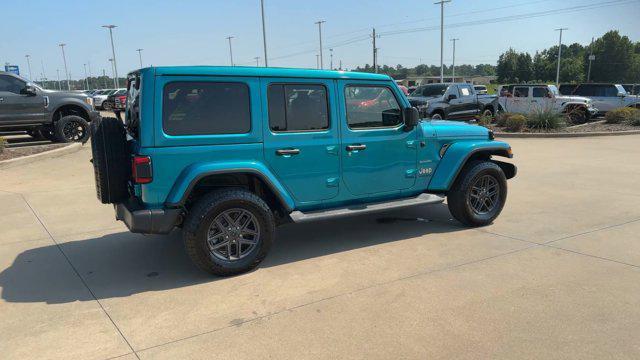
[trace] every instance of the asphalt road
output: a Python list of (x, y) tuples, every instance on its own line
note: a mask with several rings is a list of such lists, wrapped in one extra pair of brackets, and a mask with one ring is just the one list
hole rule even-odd
[(254, 272), (231, 278), (213, 278), (195, 269), (183, 252), (179, 231), (167, 236), (145, 236), (130, 233), (114, 219), (112, 207), (99, 204), (95, 196), (88, 147), (76, 153), (0, 171), (0, 346), (3, 358), (118, 359), (153, 358), (251, 359), (362, 358), (372, 359), (489, 358), (619, 358), (639, 358), (640, 347), (640, 135), (592, 138), (511, 140), (520, 174), (510, 183), (507, 205), (495, 224), (481, 229), (466, 229), (451, 219), (445, 204), (279, 228), (277, 241), (264, 263)]

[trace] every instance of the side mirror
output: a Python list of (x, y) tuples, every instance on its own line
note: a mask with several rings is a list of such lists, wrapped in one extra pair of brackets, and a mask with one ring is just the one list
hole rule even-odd
[(33, 85), (29, 84), (28, 84), (19, 92), (23, 95), (31, 96), (35, 96), (37, 94), (37, 90), (36, 89)]
[(450, 101), (454, 99), (457, 99), (457, 95), (453, 94), (449, 94), (447, 97), (447, 101)]
[(420, 118), (419, 113), (417, 109), (413, 107), (403, 108), (403, 115), (405, 126), (405, 131), (409, 131), (413, 129), (418, 123)]
[(626, 94), (622, 92), (618, 92), (617, 95), (619, 97), (625, 97), (626, 95)]

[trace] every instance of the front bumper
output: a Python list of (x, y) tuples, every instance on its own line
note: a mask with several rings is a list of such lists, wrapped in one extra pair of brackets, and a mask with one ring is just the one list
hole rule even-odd
[(177, 225), (181, 215), (181, 209), (144, 209), (133, 201), (115, 204), (116, 219), (124, 222), (131, 232), (149, 234), (167, 234)]
[(599, 110), (597, 108), (593, 107), (590, 107), (587, 109), (591, 116), (594, 116), (599, 113)]

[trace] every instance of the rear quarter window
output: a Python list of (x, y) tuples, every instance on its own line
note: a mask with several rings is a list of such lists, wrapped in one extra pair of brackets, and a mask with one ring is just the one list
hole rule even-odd
[(162, 114), (163, 129), (165, 133), (171, 135), (198, 135), (237, 134), (248, 133), (251, 129), (251, 120), (249, 88), (246, 84), (238, 82), (174, 82), (166, 84), (163, 91)]

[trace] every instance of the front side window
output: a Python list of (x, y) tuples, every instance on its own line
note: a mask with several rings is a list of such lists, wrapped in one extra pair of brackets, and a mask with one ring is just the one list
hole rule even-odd
[(268, 97), (269, 119), (270, 129), (275, 132), (290, 131), (312, 131), (325, 130), (329, 128), (329, 123), (327, 93), (326, 88), (322, 85), (288, 84), (273, 84), (268, 87)]
[(544, 87), (534, 87), (532, 91), (532, 97), (537, 98), (551, 97), (550, 96), (550, 94), (548, 88)]
[(528, 87), (516, 87), (514, 90), (514, 97), (519, 97), (524, 98), (528, 97), (529, 89)]
[(386, 87), (376, 86), (346, 86), (345, 92), (347, 123), (350, 129), (359, 129), (383, 127), (394, 127), (400, 125), (402, 121), (401, 109), (395, 97), (390, 89)]
[(13, 93), (18, 94), (25, 88), (26, 84), (25, 82), (19, 79), (9, 76), (3, 75), (5, 76), (0, 76), (0, 91), (9, 92)]
[(173, 82), (166, 85), (163, 92), (163, 130), (170, 135), (200, 135), (223, 134), (234, 134), (249, 133), (251, 126), (249, 87), (243, 83), (203, 82)]

